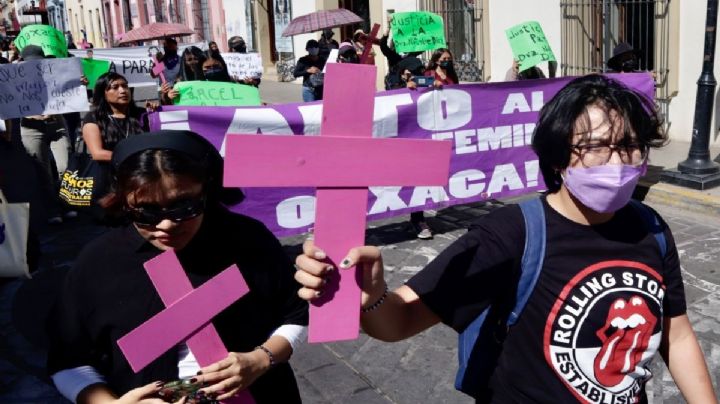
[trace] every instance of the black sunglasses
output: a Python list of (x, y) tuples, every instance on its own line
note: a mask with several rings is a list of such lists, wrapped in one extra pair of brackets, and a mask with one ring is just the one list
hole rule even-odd
[(205, 208), (205, 198), (182, 199), (173, 203), (168, 207), (161, 207), (157, 205), (144, 204), (139, 207), (134, 207), (126, 206), (125, 210), (130, 219), (136, 224), (146, 226), (154, 226), (167, 219), (177, 223), (192, 219), (203, 213)]

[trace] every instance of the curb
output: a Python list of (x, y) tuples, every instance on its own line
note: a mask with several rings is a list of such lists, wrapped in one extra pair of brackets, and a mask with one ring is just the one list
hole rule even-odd
[(659, 183), (643, 181), (641, 180), (636, 190), (636, 195), (641, 196), (640, 199), (649, 204), (657, 203), (667, 206), (679, 208), (690, 212), (720, 216), (720, 195), (714, 195), (707, 191), (695, 190), (665, 183)]

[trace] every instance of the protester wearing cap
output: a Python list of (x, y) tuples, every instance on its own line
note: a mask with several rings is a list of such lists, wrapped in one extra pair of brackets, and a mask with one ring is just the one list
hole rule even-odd
[(307, 41), (305, 49), (307, 50), (308, 55), (301, 57), (297, 62), (293, 73), (294, 77), (303, 77), (302, 90), (303, 102), (308, 102), (322, 99), (322, 70), (327, 60), (319, 56), (320, 48), (318, 41), (312, 39)]
[(241, 53), (247, 53), (247, 49), (245, 41), (241, 36), (234, 36), (229, 39), (228, 40), (228, 46), (230, 50), (230, 52)]
[(338, 56), (337, 63), (352, 63), (356, 64), (360, 62), (356, 49), (351, 42), (344, 42), (340, 44), (338, 51)]
[[(68, 275), (49, 320), (49, 341), (48, 368), (59, 391), (72, 402), (97, 402), (118, 398), (129, 403), (158, 397), (162, 383), (191, 377), (207, 396), (224, 400), (246, 387), (257, 403), (300, 403), (300, 396), (293, 372), (287, 361), (301, 339), (307, 322), (307, 304), (296, 296), (297, 286), (293, 279), (294, 269), (275, 236), (259, 221), (231, 212), (223, 204), (238, 204), (242, 198), (241, 190), (222, 187), (223, 161), (216, 148), (200, 135), (187, 131), (161, 131), (128, 137), (116, 146), (111, 161), (114, 170), (113, 191), (103, 201), (105, 208), (125, 220), (128, 225), (110, 230), (83, 248)], [(223, 360), (201, 369), (185, 343), (180, 343), (137, 373), (133, 372), (116, 341), (165, 308), (143, 267), (144, 263), (167, 250), (173, 249), (195, 289), (233, 264), (238, 267), (250, 291), (211, 320), (230, 354)]]
[(639, 52), (633, 49), (631, 45), (625, 42), (620, 42), (613, 50), (613, 55), (607, 62), (608, 68), (613, 72), (622, 72), (626, 73), (638, 71), (639, 67)]

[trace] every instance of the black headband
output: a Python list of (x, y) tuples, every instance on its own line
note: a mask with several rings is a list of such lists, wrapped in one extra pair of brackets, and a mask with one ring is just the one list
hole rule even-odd
[(222, 203), (231, 204), (239, 203), (243, 198), (242, 192), (236, 188), (229, 188), (223, 189), (222, 185), (223, 171), (223, 159), (216, 147), (205, 138), (194, 132), (187, 130), (162, 130), (130, 136), (119, 142), (113, 151), (111, 161), (112, 168), (115, 173), (128, 158), (138, 153), (148, 150), (170, 150), (182, 153), (197, 161), (206, 161), (208, 166), (210, 189), (213, 194), (217, 192)]
[(113, 151), (111, 162), (114, 169), (116, 169), (129, 157), (137, 153), (147, 150), (160, 149), (164, 149), (176, 151), (186, 154), (194, 159), (201, 160), (207, 160), (213, 166), (218, 164), (222, 167), (222, 158), (217, 150), (211, 143), (201, 136), (191, 131), (179, 130), (160, 130), (131, 136), (119, 142)]

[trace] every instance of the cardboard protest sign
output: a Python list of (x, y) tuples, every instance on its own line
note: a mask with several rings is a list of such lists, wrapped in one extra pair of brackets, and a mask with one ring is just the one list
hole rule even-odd
[(247, 77), (255, 79), (260, 78), (263, 73), (262, 61), (258, 53), (223, 53), (222, 56), (227, 66), (230, 76), (240, 78), (238, 79), (243, 79)]
[(509, 28), (505, 31), (511, 47), (514, 57), (519, 63), (519, 71), (523, 71), (535, 66), (541, 62), (556, 61), (556, 59), (541, 27), (539, 23), (535, 21), (529, 21)]
[(24, 27), (20, 32), (15, 40), (16, 47), (21, 51), (28, 45), (36, 45), (42, 47), (46, 56), (54, 56), (60, 58), (68, 56), (68, 48), (64, 33), (49, 25), (33, 24)]
[(23, 117), (33, 115), (48, 115), (89, 110), (85, 86), (80, 83), (82, 72), (81, 61), (77, 58), (65, 58), (63, 59), (46, 59), (22, 62), (17, 64), (8, 64), (0, 65), (0, 119), (7, 119)]
[(84, 58), (80, 60), (82, 61), (83, 73), (86, 77), (88, 79), (88, 83), (87, 87), (90, 89), (94, 89), (97, 79), (103, 74), (108, 72), (110, 68), (110, 63), (109, 61), (90, 59)]
[(226, 82), (198, 81), (188, 81), (186, 82), (177, 82), (173, 88), (179, 92), (179, 96), (174, 101), (174, 105), (195, 106), (256, 106), (261, 105), (259, 91), (256, 87), (242, 84)]
[[(131, 87), (157, 85), (158, 83), (157, 79), (151, 77), (150, 73), (154, 66), (152, 59), (152, 55), (156, 49), (148, 46), (143, 46), (139, 47), (103, 48), (93, 48), (93, 60), (102, 60), (110, 62), (109, 71), (123, 75), (126, 79)], [(202, 49), (207, 49), (207, 42), (178, 45), (178, 52), (180, 55), (187, 46), (196, 46)], [(86, 50), (74, 50), (72, 49), (68, 52), (81, 59), (86, 56)]]
[(391, 27), (395, 49), (398, 53), (431, 50), (446, 47), (445, 33), (442, 16), (428, 12), (402, 12), (393, 14)]

